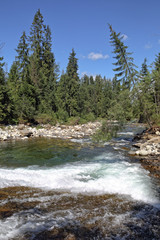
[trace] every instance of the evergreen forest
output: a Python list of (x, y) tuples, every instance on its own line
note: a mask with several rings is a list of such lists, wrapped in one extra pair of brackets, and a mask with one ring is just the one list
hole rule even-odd
[(110, 31), (110, 43), (113, 49), (114, 58), (113, 69), (115, 73), (113, 79), (109, 79), (100, 75), (95, 77), (85, 75), (80, 79), (78, 72), (78, 61), (75, 50), (71, 49), (68, 60), (66, 71), (60, 75), (58, 66), (52, 51), (52, 39), (50, 27), (44, 24), (44, 19), (39, 9), (35, 15), (30, 30), (30, 36), (26, 35), (25, 30), (23, 33), (16, 48), (16, 56), (8, 73), (4, 71), (4, 65), (3, 56), (0, 56), (0, 124), (7, 124), (30, 123), (50, 123), (52, 124), (69, 122), (80, 123), (87, 121), (93, 121), (98, 118), (103, 118), (111, 120), (125, 121), (136, 120), (147, 123), (151, 126), (153, 124), (160, 124), (160, 52), (155, 56), (155, 60), (150, 67), (147, 64), (147, 60), (145, 57), (140, 71), (138, 71), (131, 53), (128, 49), (123, 40), (121, 34), (112, 29), (112, 25), (108, 24), (108, 31)]

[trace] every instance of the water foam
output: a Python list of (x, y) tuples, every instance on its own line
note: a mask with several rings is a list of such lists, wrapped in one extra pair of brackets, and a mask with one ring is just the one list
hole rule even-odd
[(78, 162), (70, 164), (66, 164), (62, 166), (58, 166), (53, 168), (46, 168), (35, 166), (24, 168), (9, 169), (1, 168), (0, 171), (0, 187), (21, 186), (41, 188), (49, 190), (57, 190), (61, 191), (66, 190), (71, 192), (82, 193), (89, 193), (98, 194), (113, 193), (129, 195), (134, 199), (154, 204), (160, 204), (156, 196), (156, 192), (150, 178), (145, 170), (141, 168), (139, 164), (128, 163), (122, 155), (120, 159), (115, 160), (115, 154), (108, 154), (103, 153), (103, 154), (96, 157), (92, 161), (86, 162)]

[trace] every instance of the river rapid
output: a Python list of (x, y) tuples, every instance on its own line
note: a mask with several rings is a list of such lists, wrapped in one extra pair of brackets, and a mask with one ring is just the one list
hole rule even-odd
[(66, 140), (41, 138), (7, 142), (0, 142), (0, 240), (7, 240), (11, 239), (16, 240), (64, 239), (68, 240), (81, 239), (93, 239), (97, 240), (114, 239), (159, 239), (160, 233), (160, 193), (158, 180), (152, 178), (146, 170), (141, 165), (139, 161), (132, 156), (128, 155), (134, 134), (142, 130), (142, 126), (128, 125), (125, 129), (118, 133), (118, 137), (108, 142), (96, 144), (89, 139), (73, 139), (70, 141)]

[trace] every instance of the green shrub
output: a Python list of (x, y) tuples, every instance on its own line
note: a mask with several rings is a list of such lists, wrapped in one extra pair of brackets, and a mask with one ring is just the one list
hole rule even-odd
[(118, 123), (114, 123), (106, 121), (105, 120), (102, 124), (102, 127), (92, 136), (92, 140), (97, 142), (102, 141), (102, 142), (110, 140), (113, 137), (117, 137), (117, 132), (121, 129), (122, 129), (123, 124)]
[(61, 109), (59, 110), (58, 110), (57, 114), (56, 112), (57, 117), (60, 122), (67, 122), (69, 117), (67, 112), (65, 110)]
[(49, 124), (47, 123), (54, 125), (58, 122), (57, 121), (55, 114), (52, 114), (42, 113), (35, 116), (35, 121), (39, 123), (40, 124)]
[(87, 122), (91, 121), (92, 122), (96, 120), (94, 119), (96, 119), (94, 114), (91, 112), (89, 113), (83, 116), (85, 117), (83, 117)]
[(151, 116), (151, 120), (153, 124), (153, 125), (160, 126), (160, 114), (154, 114)]
[(80, 123), (80, 117), (70, 117), (67, 122), (67, 124), (73, 126), (71, 125), (76, 125)]

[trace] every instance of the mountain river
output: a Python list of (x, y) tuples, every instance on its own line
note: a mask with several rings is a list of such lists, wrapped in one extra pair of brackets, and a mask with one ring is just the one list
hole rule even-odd
[(118, 133), (118, 137), (107, 142), (98, 144), (94, 143), (89, 139), (73, 139), (70, 141), (57, 139), (37, 138), (18, 141), (0, 142), (0, 240), (21, 240), (64, 239), (68, 240), (83, 239), (105, 240), (110, 239), (160, 239), (160, 184), (157, 179), (152, 178), (135, 157), (129, 156), (128, 152), (131, 148), (132, 139), (134, 134), (142, 130), (142, 126), (132, 125), (128, 125), (125, 129)]

